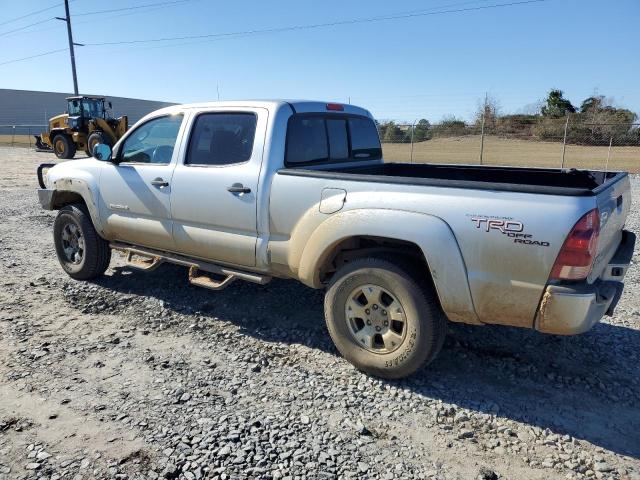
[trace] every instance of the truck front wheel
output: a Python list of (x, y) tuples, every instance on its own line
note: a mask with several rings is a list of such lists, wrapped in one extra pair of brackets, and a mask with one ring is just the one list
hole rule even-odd
[(78, 280), (88, 280), (103, 274), (109, 266), (111, 255), (111, 250), (108, 243), (97, 234), (86, 208), (81, 204), (73, 204), (62, 207), (59, 211), (54, 223), (54, 242), (58, 259), (62, 267), (69, 276)]
[(412, 374), (433, 360), (442, 347), (446, 333), (446, 318), (441, 310), (434, 290), (408, 263), (377, 258), (364, 258), (348, 263), (335, 274), (325, 297), (325, 316), (328, 329), (334, 343), (342, 355), (357, 368), (369, 374), (388, 379), (398, 379)]

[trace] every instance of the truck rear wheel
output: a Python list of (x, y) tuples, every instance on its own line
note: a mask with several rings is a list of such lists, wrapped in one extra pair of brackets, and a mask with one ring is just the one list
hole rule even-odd
[(408, 263), (376, 258), (364, 258), (348, 263), (336, 273), (325, 297), (325, 316), (328, 329), (334, 343), (342, 355), (357, 368), (369, 374), (388, 379), (398, 379), (412, 374), (435, 358), (442, 347), (446, 334), (446, 318), (441, 309), (434, 291)]
[(111, 250), (108, 243), (97, 234), (86, 208), (81, 204), (71, 204), (60, 209), (54, 223), (54, 242), (58, 259), (62, 267), (69, 276), (78, 280), (87, 280), (102, 275), (108, 267), (111, 259)]
[(74, 157), (76, 152), (76, 146), (72, 139), (68, 135), (64, 134), (56, 134), (53, 139), (53, 149), (56, 156), (61, 159), (70, 159)]

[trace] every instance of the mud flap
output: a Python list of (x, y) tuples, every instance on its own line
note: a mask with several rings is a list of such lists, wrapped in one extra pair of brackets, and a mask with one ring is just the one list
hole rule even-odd
[(611, 283), (613, 288), (615, 288), (615, 292), (613, 296), (613, 299), (604, 315), (608, 316), (613, 316), (614, 311), (623, 293), (624, 285), (622, 282), (607, 282)]

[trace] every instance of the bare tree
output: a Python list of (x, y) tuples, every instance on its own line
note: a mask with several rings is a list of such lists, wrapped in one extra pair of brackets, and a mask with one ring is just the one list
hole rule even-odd
[(475, 122), (476, 126), (481, 126), (484, 120), (485, 128), (493, 128), (497, 125), (497, 120), (501, 113), (501, 106), (499, 101), (496, 97), (486, 94), (484, 98), (477, 101), (477, 108), (475, 116)]

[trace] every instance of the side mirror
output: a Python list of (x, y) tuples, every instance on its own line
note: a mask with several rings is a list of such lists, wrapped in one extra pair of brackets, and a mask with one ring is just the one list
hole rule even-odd
[(92, 156), (96, 159), (102, 161), (110, 161), (112, 157), (112, 151), (110, 147), (106, 144), (98, 143), (93, 147)]

